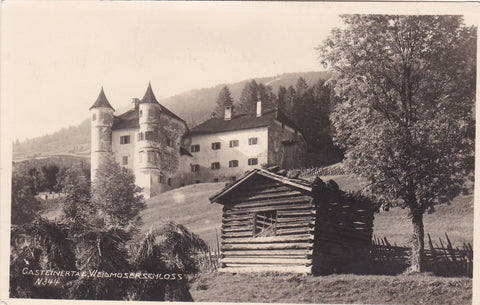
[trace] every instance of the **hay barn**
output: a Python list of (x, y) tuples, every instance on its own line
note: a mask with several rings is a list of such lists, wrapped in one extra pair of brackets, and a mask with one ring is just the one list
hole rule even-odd
[(374, 210), (370, 202), (359, 196), (354, 196), (341, 191), (332, 179), (326, 183), (317, 177), (313, 183), (304, 180), (286, 177), (271, 171), (260, 169), (254, 169), (210, 198), (211, 202), (223, 205), (223, 212), (221, 242), (221, 266), (219, 271), (228, 272), (245, 272), (278, 271), (283, 272), (325, 274), (336, 272), (361, 272), (361, 268), (368, 268), (369, 249), (371, 244)]

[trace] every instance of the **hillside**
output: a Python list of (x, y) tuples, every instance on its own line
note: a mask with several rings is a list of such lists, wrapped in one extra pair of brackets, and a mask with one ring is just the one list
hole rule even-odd
[[(216, 249), (216, 231), (220, 234), (222, 207), (217, 204), (211, 204), (208, 198), (224, 187), (224, 183), (206, 183), (192, 185), (170, 191), (147, 200), (147, 208), (142, 215), (144, 222), (143, 231), (158, 228), (165, 218), (171, 219), (186, 226), (208, 242), (212, 248)], [(445, 240), (445, 231), (455, 246), (461, 246), (465, 242), (473, 243), (473, 195), (460, 195), (449, 205), (438, 206), (436, 213), (424, 215), (425, 235), (429, 232), (434, 242), (438, 242), (438, 238)], [(394, 208), (387, 212), (381, 211), (375, 214), (374, 227), (374, 235), (378, 237), (387, 237), (390, 242), (399, 245), (408, 245), (411, 237), (411, 221), (407, 216), (407, 211), (399, 208)], [(336, 181), (342, 189), (352, 191), (359, 190), (364, 182), (356, 178), (343, 175), (335, 176), (321, 177), (325, 180), (332, 179)]]
[[(90, 122), (87, 118), (80, 125), (64, 128), (52, 134), (14, 143), (13, 148), (13, 159), (16, 161), (38, 157), (42, 157), (54, 155), (68, 155), (85, 158), (89, 158), (90, 154)], [(238, 82), (229, 84), (220, 84), (211, 88), (195, 89), (167, 98), (159, 100), (160, 103), (178, 115), (186, 121), (190, 127), (195, 125), (209, 118), (215, 106), (217, 96), (223, 86), (227, 85), (230, 89), (234, 100), (238, 101), (244, 85), (253, 79), (249, 79)], [(255, 78), (256, 82), (271, 86), (275, 94), (280, 86), (286, 86), (295, 85), (299, 77), (305, 78), (308, 84), (311, 85), (319, 80), (328, 78), (328, 72), (305, 72), (301, 73), (287, 73), (276, 76), (259, 78)]]

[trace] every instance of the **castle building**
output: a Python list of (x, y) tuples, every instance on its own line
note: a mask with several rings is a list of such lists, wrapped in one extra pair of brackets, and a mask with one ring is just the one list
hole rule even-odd
[(133, 99), (131, 110), (117, 116), (114, 115), (114, 109), (108, 101), (102, 89), (95, 103), (90, 107), (91, 117), (91, 176), (94, 181), (98, 167), (102, 160), (108, 153), (112, 153), (118, 163), (133, 170), (136, 178), (136, 184), (143, 188), (146, 199), (176, 186), (179, 181), (173, 181), (175, 175), (179, 170), (180, 164), (182, 137), (188, 130), (186, 122), (157, 102), (150, 83), (142, 100)]
[(276, 165), (286, 169), (301, 167), (306, 146), (305, 138), (292, 121), (279, 109), (262, 110), (262, 102), (258, 100), (255, 113), (233, 114), (233, 105), (225, 105), (225, 112), (224, 117), (214, 117), (191, 129), (186, 135), (186, 144), (190, 144), (190, 151), (191, 155), (189, 168), (184, 168), (183, 171), (190, 171), (192, 182), (209, 182), (229, 180), (235, 180), (246, 172), (254, 169), (272, 165)]
[(134, 98), (130, 110), (118, 115), (114, 115), (115, 111), (105, 96), (103, 88), (94, 104), (90, 107), (91, 117), (91, 178), (95, 179), (96, 172), (104, 157), (112, 153), (119, 164), (132, 170), (136, 178), (136, 184), (143, 188), (145, 197), (149, 198), (167, 190), (193, 183), (225, 181), (234, 180), (242, 175), (245, 171), (270, 165), (278, 165), (283, 168), (296, 168), (301, 167), (306, 144), (304, 137), (292, 121), (279, 109), (262, 110), (262, 101), (257, 102), (256, 113), (233, 114), (233, 105), (225, 105), (225, 113), (223, 117), (214, 117), (189, 130), (185, 121), (157, 102), (150, 83), (142, 100)]

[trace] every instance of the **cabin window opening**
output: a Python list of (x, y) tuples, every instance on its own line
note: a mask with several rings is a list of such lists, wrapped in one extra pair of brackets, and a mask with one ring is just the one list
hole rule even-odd
[(265, 211), (257, 212), (253, 214), (253, 237), (261, 237), (276, 236), (277, 218), (277, 210), (272, 210), (270, 211)]

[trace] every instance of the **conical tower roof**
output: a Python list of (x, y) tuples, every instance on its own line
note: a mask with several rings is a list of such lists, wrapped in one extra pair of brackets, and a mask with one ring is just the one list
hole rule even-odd
[(158, 102), (153, 92), (150, 81), (148, 87), (144, 96), (140, 102), (141, 103), (157, 103), (158, 105)]
[(101, 91), (96, 101), (89, 109), (90, 110), (93, 108), (105, 107), (114, 110), (114, 109), (108, 101), (106, 97), (102, 86)]

